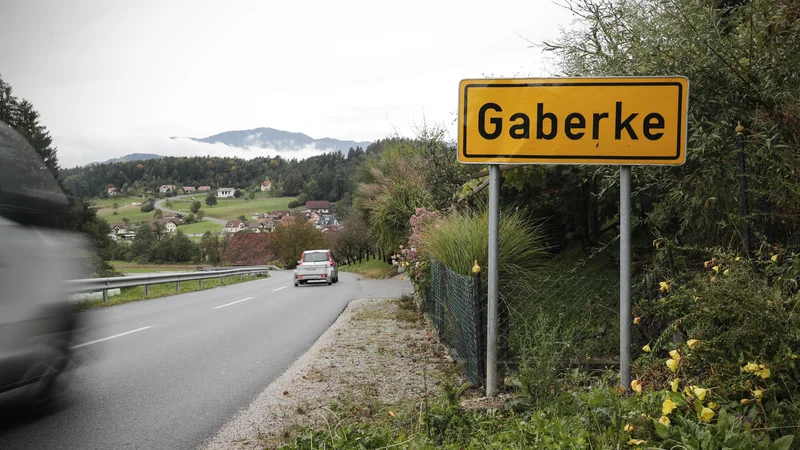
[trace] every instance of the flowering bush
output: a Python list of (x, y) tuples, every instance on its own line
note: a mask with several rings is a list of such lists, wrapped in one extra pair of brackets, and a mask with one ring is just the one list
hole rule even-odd
[(415, 214), (410, 217), (411, 233), (409, 237), (407, 246), (400, 245), (399, 253), (392, 256), (392, 263), (396, 265), (401, 265), (408, 274), (410, 281), (414, 284), (415, 290), (419, 294), (423, 293), (429, 284), (430, 278), (430, 272), (429, 259), (416, 250), (420, 247), (423, 229), (428, 226), (437, 222), (441, 216), (435, 211), (430, 211), (423, 207), (416, 209)]
[[(782, 268), (780, 257), (767, 255), (763, 261), (751, 262), (733, 254), (720, 253), (694, 264), (693, 270), (667, 281), (653, 283), (654, 297), (637, 303), (633, 312), (636, 318), (635, 333), (643, 352), (635, 365), (635, 372), (641, 374), (636, 384), (657, 391), (663, 398), (663, 416), (668, 418), (653, 428), (664, 443), (686, 442), (682, 435), (694, 433), (708, 423), (715, 432), (703, 431), (709, 439), (717, 432), (723, 435), (733, 429), (753, 430), (758, 442), (784, 438), (779, 448), (788, 448), (796, 424), (800, 422), (800, 370), (797, 361), (800, 350), (800, 322), (794, 312), (800, 300), (787, 281), (793, 275), (792, 268)], [(757, 448), (757, 445), (742, 447), (740, 441), (735, 448)], [(719, 437), (721, 446), (728, 445), (723, 437)]]

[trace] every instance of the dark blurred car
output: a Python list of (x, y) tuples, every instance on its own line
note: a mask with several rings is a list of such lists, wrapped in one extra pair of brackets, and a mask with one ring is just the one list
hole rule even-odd
[(27, 405), (36, 407), (46, 405), (56, 391), (58, 379), (69, 363), (73, 334), (76, 324), (76, 316), (64, 285), (64, 280), (88, 277), (86, 259), (89, 248), (81, 235), (55, 229), (50, 225), (60, 223), (52, 215), (64, 213), (67, 200), (53, 176), (31, 146), (11, 127), (0, 121), (0, 393), (20, 389)]

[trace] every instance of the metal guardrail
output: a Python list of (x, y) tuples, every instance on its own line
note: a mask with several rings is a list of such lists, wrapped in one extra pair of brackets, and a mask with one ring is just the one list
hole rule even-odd
[(266, 265), (264, 266), (238, 266), (216, 267), (206, 267), (198, 266), (197, 269), (198, 272), (215, 272), (234, 269), (261, 268), (265, 268), (271, 270), (283, 270), (277, 266), (271, 265)]
[(149, 285), (176, 282), (176, 291), (180, 293), (180, 282), (199, 280), (201, 288), (203, 279), (220, 278), (223, 283), (226, 276), (231, 282), (233, 276), (239, 275), (241, 280), (244, 275), (266, 274), (269, 270), (268, 266), (250, 266), (252, 267), (225, 268), (221, 270), (156, 274), (101, 278), (70, 280), (66, 281), (66, 290), (71, 294), (94, 292), (102, 291), (104, 303), (108, 300), (108, 290), (145, 285), (145, 295), (149, 297)]

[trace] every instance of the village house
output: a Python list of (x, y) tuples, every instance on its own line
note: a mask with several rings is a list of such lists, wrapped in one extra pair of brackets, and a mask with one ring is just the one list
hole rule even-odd
[(331, 215), (322, 215), (315, 224), (316, 228), (321, 229), (331, 226), (339, 226), (339, 223), (335, 216)]
[(268, 180), (266, 181), (264, 181), (261, 185), (261, 191), (271, 191), (272, 189), (272, 185), (270, 181)]
[(316, 201), (307, 201), (305, 205), (305, 210), (310, 210), (319, 214), (326, 214), (330, 213), (332, 209), (330, 201), (320, 201), (314, 200)]
[(149, 224), (154, 231), (159, 225), (163, 227), (163, 230), (168, 232), (173, 233), (177, 231), (177, 226), (180, 222), (180, 219), (170, 218), (165, 219), (155, 219), (150, 221)]
[(237, 219), (233, 219), (227, 221), (224, 227), (223, 232), (234, 233), (244, 230), (246, 226), (245, 222)]
[(211, 187), (209, 186), (207, 186), (203, 185), (205, 186), (200, 186), (197, 188), (197, 192), (206, 192), (211, 191)]
[(109, 187), (107, 190), (108, 197), (109, 196), (115, 196), (119, 194), (119, 191), (114, 187)]
[(176, 189), (175, 185), (163, 185), (159, 187), (159, 192), (163, 194), (176, 192), (175, 191)]
[(197, 189), (193, 186), (184, 186), (183, 189), (185, 194), (190, 194), (195, 192), (196, 190)]
[(217, 197), (222, 198), (230, 198), (234, 197), (235, 188), (230, 188), (224, 187), (226, 188), (219, 188), (217, 192)]

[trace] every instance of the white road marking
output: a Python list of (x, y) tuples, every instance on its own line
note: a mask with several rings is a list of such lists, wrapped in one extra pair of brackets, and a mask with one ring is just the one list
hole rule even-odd
[(278, 288), (271, 291), (274, 292), (279, 291), (288, 287), (289, 286), (285, 286)]
[(73, 349), (75, 349), (90, 345), (101, 342), (120, 337), (141, 331), (148, 329), (153, 328), (153, 326), (148, 326), (122, 333), (96, 340), (91, 341), (71, 347)]
[(235, 304), (249, 300), (255, 297), (249, 297), (247, 298), (229, 303), (214, 307), (213, 309), (217, 309), (221, 308)]

